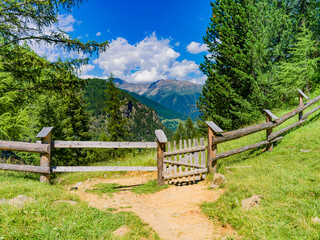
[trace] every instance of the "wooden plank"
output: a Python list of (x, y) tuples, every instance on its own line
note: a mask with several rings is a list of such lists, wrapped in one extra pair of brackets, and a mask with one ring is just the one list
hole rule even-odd
[(234, 155), (249, 150), (265, 145), (269, 143), (272, 143), (277, 141), (283, 139), (283, 137), (279, 137), (273, 140), (269, 141), (268, 140), (260, 142), (255, 144), (242, 147), (232, 150), (218, 154), (213, 158), (215, 159), (219, 159)]
[[(172, 174), (172, 167), (170, 163), (168, 166), (168, 170), (169, 174)], [(167, 151), (171, 151), (171, 143), (169, 142), (167, 143), (168, 145)], [(167, 160), (171, 161), (171, 156), (169, 156), (168, 155)]]
[[(182, 148), (182, 140), (179, 140), (179, 150), (183, 149)], [(180, 153), (179, 157), (179, 161), (182, 162), (182, 156)], [(182, 172), (182, 166), (179, 166), (179, 172)]]
[[(177, 172), (177, 165), (174, 165), (174, 174), (178, 173)], [(176, 141), (173, 142), (174, 146), (174, 151), (178, 150), (177, 149), (176, 145)], [(177, 155), (174, 155), (174, 161), (177, 161)]]
[(169, 156), (183, 154), (189, 153), (202, 151), (206, 149), (206, 146), (198, 146), (194, 147), (191, 147), (183, 149), (176, 150), (176, 151), (166, 152), (165, 151), (164, 156)]
[[(205, 165), (206, 164), (205, 155), (205, 150), (204, 150), (202, 151), (201, 152), (201, 165)], [(201, 146), (204, 146), (204, 138), (201, 138), (200, 141)]]
[[(194, 162), (195, 164), (199, 164), (199, 152), (195, 152), (194, 157)], [(194, 139), (194, 146), (197, 147), (198, 145), (198, 139)]]
[(188, 166), (198, 168), (206, 168), (206, 166), (200, 165), (201, 164), (187, 163), (182, 163), (178, 161), (174, 161), (164, 160), (164, 162), (169, 164), (181, 166)]
[(200, 174), (208, 172), (209, 171), (205, 168), (206, 169), (199, 169), (191, 171), (184, 172), (171, 175), (164, 175), (164, 179), (170, 179), (184, 177), (190, 176), (198, 174)]
[(52, 131), (53, 127), (44, 127), (38, 134), (36, 137), (37, 138), (44, 138)]
[(240, 138), (241, 137), (260, 131), (272, 128), (278, 126), (287, 120), (293, 117), (297, 114), (320, 100), (320, 95), (315, 98), (311, 100), (302, 107), (299, 107), (286, 114), (279, 118), (274, 122), (267, 122), (254, 125), (243, 128), (225, 133), (224, 133), (220, 136), (218, 136), (214, 137), (214, 141), (216, 144)]
[(320, 106), (319, 106), (315, 108), (310, 111), (302, 116), (301, 115), (301, 120), (304, 120), (305, 119), (310, 115), (320, 109)]
[(53, 147), (56, 148), (157, 148), (157, 143), (155, 142), (111, 142), (91, 141), (54, 141), (53, 143)]
[(277, 137), (283, 133), (295, 127), (300, 125), (308, 120), (309, 119), (303, 119), (305, 120), (301, 120), (284, 128), (276, 132), (269, 135), (268, 140), (271, 140)]
[(299, 88), (298, 91), (304, 98), (309, 99)]
[[(266, 146), (266, 151), (272, 151), (273, 149), (273, 145), (272, 143), (268, 143)], [(266, 138), (268, 141), (269, 136), (270, 136), (273, 130), (272, 128), (268, 129), (266, 131)], [(272, 121), (272, 117), (267, 111), (266, 113), (266, 122), (270, 122)]]
[(51, 168), (52, 172), (95, 172), (104, 171), (102, 172), (109, 171), (157, 171), (157, 167), (155, 166), (57, 166)]
[(44, 167), (28, 165), (24, 165), (10, 164), (0, 164), (0, 169), (3, 170), (17, 171), (24, 172), (41, 173), (50, 173), (50, 168), (48, 167)]
[(23, 142), (7, 141), (0, 141), (0, 150), (1, 150), (20, 151), (38, 153), (49, 153), (50, 151), (50, 144), (46, 144), (30, 143)]
[[(187, 162), (187, 160), (188, 154), (184, 154), (184, 156), (182, 160), (182, 162)], [(184, 140), (184, 149), (187, 149), (188, 147), (187, 140)], [(186, 166), (184, 171), (186, 171), (184, 172), (188, 171), (188, 169)]]
[[(188, 162), (191, 163), (192, 163), (193, 157), (193, 153), (191, 152), (190, 151), (189, 156)], [(188, 144), (189, 148), (192, 148), (192, 144), (191, 139), (188, 139)]]
[(266, 114), (270, 116), (271, 120), (273, 119), (276, 120), (279, 118), (275, 116), (270, 110), (265, 109), (263, 110), (267, 113)]
[(208, 126), (209, 127), (216, 133), (221, 133), (224, 131), (212, 121), (206, 121), (206, 123)]
[(162, 131), (164, 130), (155, 130), (155, 134), (158, 142), (159, 141), (161, 143), (165, 143), (167, 142), (167, 138), (164, 132)]

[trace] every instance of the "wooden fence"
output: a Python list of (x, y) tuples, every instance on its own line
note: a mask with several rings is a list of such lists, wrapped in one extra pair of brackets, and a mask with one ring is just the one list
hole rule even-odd
[[(298, 90), (299, 94), (299, 107), (286, 114), (281, 117), (277, 117), (270, 111), (266, 109), (264, 110), (266, 114), (266, 122), (250, 126), (233, 131), (225, 132), (214, 123), (212, 122), (206, 122), (208, 127), (208, 151), (207, 166), (210, 173), (213, 173), (217, 171), (217, 160), (252, 149), (265, 145), (267, 151), (272, 151), (273, 147), (273, 143), (284, 138), (280, 135), (291, 129), (300, 125), (306, 121), (308, 116), (313, 113), (320, 109), (320, 106), (317, 107), (305, 114), (302, 114), (304, 110), (320, 100), (320, 95), (304, 104), (303, 102), (303, 98), (310, 99), (300, 90)], [(217, 153), (217, 144), (240, 138), (266, 129), (266, 140), (258, 143), (247, 146), (242, 147), (225, 152), (221, 153)], [(278, 131), (273, 133), (273, 129), (298, 114), (299, 114), (298, 121)]]
[[(252, 149), (265, 145), (267, 151), (272, 151), (273, 143), (283, 138), (280, 135), (289, 130), (304, 123), (309, 115), (320, 109), (320, 105), (303, 115), (304, 110), (320, 100), (320, 95), (304, 104), (303, 97), (307, 98), (305, 94), (299, 90), (299, 107), (286, 114), (279, 118), (273, 115), (271, 111), (265, 109), (266, 117), (266, 122), (254, 125), (228, 132), (224, 132), (221, 128), (211, 121), (206, 122), (208, 127), (208, 141), (206, 146), (202, 138), (200, 142), (196, 139), (183, 140), (184, 148), (180, 139), (178, 148), (177, 142), (173, 142), (173, 150), (162, 130), (155, 130), (157, 142), (109, 142), (87, 141), (51, 141), (51, 134), (53, 127), (47, 127), (43, 128), (36, 137), (42, 139), (35, 143), (31, 143), (8, 141), (0, 141), (0, 150), (22, 151), (36, 153), (40, 153), (40, 166), (8, 164), (0, 164), (0, 170), (7, 170), (38, 173), (41, 173), (40, 182), (49, 182), (51, 172), (80, 172), (103, 171), (157, 171), (157, 177), (158, 185), (162, 185), (166, 181), (181, 180), (183, 178), (187, 178), (195, 180), (204, 178), (207, 172), (213, 173), (217, 171), (217, 160)], [(151, 148), (157, 148), (157, 166), (51, 166), (50, 161), (52, 148)], [(266, 140), (252, 145), (242, 147), (221, 153), (216, 152), (218, 149), (217, 144), (240, 138), (266, 129)], [(299, 113), (298, 121), (274, 133), (272, 130)], [(207, 156), (205, 156), (205, 150), (207, 150)]]

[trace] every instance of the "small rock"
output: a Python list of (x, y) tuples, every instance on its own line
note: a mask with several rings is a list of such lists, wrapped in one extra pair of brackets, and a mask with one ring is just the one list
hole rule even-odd
[(130, 228), (126, 226), (123, 226), (119, 228), (112, 233), (117, 237), (121, 237), (128, 233), (131, 229)]
[(70, 205), (74, 205), (79, 204), (77, 202), (69, 200), (59, 200), (54, 202), (55, 203), (69, 203)]
[(312, 223), (313, 222), (317, 224), (320, 224), (320, 218), (318, 217), (316, 217), (312, 219)]
[(256, 207), (260, 202), (263, 197), (264, 196), (258, 195), (253, 195), (252, 197), (242, 200), (241, 205), (242, 203), (242, 208), (246, 209), (250, 209)]
[(69, 189), (71, 190), (77, 190), (79, 188), (74, 186)]
[(312, 150), (310, 149), (304, 149), (306, 150), (302, 149), (299, 151), (304, 152), (310, 152)]
[(7, 203), (13, 206), (18, 208), (22, 208), (25, 204), (29, 203), (36, 202), (33, 198), (28, 197), (24, 195), (19, 195), (11, 199), (6, 200), (6, 204)]
[(215, 173), (213, 179), (212, 184), (211, 182), (210, 188), (218, 188), (220, 185), (225, 183), (226, 181), (226, 179), (224, 175), (219, 173)]
[(79, 182), (75, 184), (74, 187), (78, 187), (84, 182)]

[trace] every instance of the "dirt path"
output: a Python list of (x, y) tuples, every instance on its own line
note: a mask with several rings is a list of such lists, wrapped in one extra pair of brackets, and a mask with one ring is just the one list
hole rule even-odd
[[(215, 226), (208, 218), (201, 213), (199, 204), (205, 201), (214, 201), (223, 194), (224, 190), (208, 191), (206, 182), (200, 182), (196, 184), (185, 186), (172, 186), (154, 194), (147, 194), (137, 195), (129, 190), (131, 186), (144, 183), (156, 177), (154, 174), (147, 173), (141, 175), (131, 176), (127, 176), (115, 179), (92, 179), (81, 184), (76, 192), (82, 200), (87, 201), (90, 206), (101, 209), (112, 208), (118, 209), (118, 211), (131, 211), (137, 214), (140, 218), (151, 226), (159, 235), (161, 239), (168, 240), (188, 240), (219, 239), (234, 235), (234, 230), (228, 226), (223, 227), (218, 225)], [(98, 183), (116, 183), (129, 187), (118, 193), (114, 193), (112, 198), (106, 195), (101, 197), (84, 191), (89, 188)]]

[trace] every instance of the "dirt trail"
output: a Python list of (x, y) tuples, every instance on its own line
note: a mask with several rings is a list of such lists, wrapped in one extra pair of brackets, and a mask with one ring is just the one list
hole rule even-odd
[[(207, 190), (208, 185), (204, 182), (200, 182), (196, 184), (183, 186), (172, 186), (154, 194), (146, 194), (138, 195), (130, 191), (130, 186), (146, 183), (148, 181), (156, 178), (155, 174), (148, 173), (132, 176), (127, 176), (115, 179), (92, 179), (81, 184), (76, 192), (82, 200), (87, 201), (90, 206), (101, 209), (114, 208), (123, 211), (131, 211), (137, 214), (140, 218), (151, 226), (159, 235), (161, 239), (168, 240), (187, 240), (220, 239), (229, 236), (235, 236), (234, 230), (229, 226), (214, 225), (208, 218), (201, 213), (199, 204), (205, 201), (214, 201), (224, 193), (223, 189), (212, 191)], [(94, 194), (85, 192), (85, 190), (90, 188), (97, 183), (117, 183), (128, 187), (118, 193), (114, 193), (112, 198), (105, 196), (100, 197)]]

